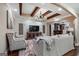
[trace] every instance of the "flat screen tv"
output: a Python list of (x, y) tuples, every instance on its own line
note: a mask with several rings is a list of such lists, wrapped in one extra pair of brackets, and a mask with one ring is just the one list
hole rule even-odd
[(33, 25), (29, 25), (29, 32), (39, 32), (39, 26)]

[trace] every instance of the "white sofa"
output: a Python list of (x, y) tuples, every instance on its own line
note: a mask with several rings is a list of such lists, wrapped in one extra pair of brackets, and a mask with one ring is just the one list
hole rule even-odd
[[(74, 45), (73, 45), (73, 36), (72, 35), (58, 35), (58, 36), (41, 36), (41, 37), (38, 37), (36, 39), (33, 39), (33, 40), (26, 40), (26, 42), (28, 42), (27, 46), (28, 45), (28, 48), (26, 50), (23, 51), (20, 51), (20, 54), (18, 54), (24, 56), (26, 55), (27, 56), (27, 55), (30, 55), (30, 54), (34, 56), (36, 55), (36, 56), (61, 56), (73, 49), (74, 49)], [(49, 43), (47, 44), (47, 43)], [(48, 45), (48, 44), (50, 44)], [(49, 46), (49, 45), (51, 45)], [(46, 40), (46, 41), (45, 40)], [(29, 52), (28, 51), (29, 51)], [(28, 52), (28, 53), (27, 53)]]
[(47, 50), (47, 46), (45, 40), (41, 40), (38, 42), (36, 44), (35, 40), (33, 46), (34, 53), (38, 56), (59, 56), (63, 55), (69, 51), (73, 49), (74, 49), (73, 40), (73, 36), (71, 35), (61, 35), (59, 36), (52, 36), (47, 38), (46, 36), (42, 37), (39, 37), (39, 39), (48, 39), (49, 41), (50, 37), (52, 41), (53, 39), (51, 46), (52, 48), (49, 50)]

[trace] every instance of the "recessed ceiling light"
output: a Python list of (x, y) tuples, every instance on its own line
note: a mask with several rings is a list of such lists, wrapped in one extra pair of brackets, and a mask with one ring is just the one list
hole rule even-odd
[(45, 3), (41, 3), (41, 5), (45, 5)]
[(54, 17), (54, 21), (59, 21), (61, 19), (55, 18)]
[(17, 9), (12, 9), (16, 12), (17, 12)]
[(58, 11), (61, 11), (62, 9), (63, 8), (58, 8)]

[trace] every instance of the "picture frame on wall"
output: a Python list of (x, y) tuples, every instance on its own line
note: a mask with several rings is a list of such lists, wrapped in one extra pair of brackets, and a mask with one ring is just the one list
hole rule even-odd
[(8, 10), (7, 11), (7, 29), (13, 29), (13, 23), (12, 19)]

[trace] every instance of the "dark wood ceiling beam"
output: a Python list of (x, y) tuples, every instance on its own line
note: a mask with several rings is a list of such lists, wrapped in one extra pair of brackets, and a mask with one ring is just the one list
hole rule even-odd
[(22, 15), (22, 3), (19, 3), (19, 14)]
[(32, 13), (31, 14), (32, 17), (38, 12), (40, 8), (39, 7), (35, 7)]
[(46, 18), (49, 19), (50, 19), (57, 16), (62, 15), (58, 13), (56, 13), (48, 17)]
[(47, 11), (42, 15), (45, 16), (52, 12), (52, 11), (49, 10)]

